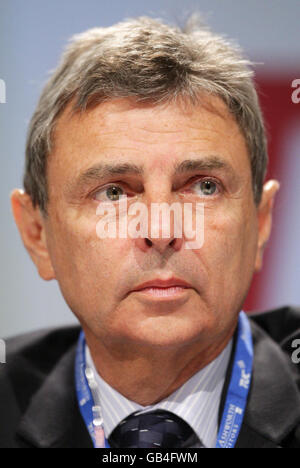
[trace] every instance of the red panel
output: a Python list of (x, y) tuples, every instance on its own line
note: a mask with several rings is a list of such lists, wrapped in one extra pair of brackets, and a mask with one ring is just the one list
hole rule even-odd
[[(295, 78), (300, 78), (300, 73), (291, 71), (287, 74), (286, 70), (282, 76), (276, 74), (275, 77), (270, 75), (257, 75), (256, 80), (259, 96), (265, 119), (267, 129), (269, 145), (269, 165), (267, 178), (277, 178), (279, 181), (283, 179), (284, 163), (284, 159), (279, 152), (281, 145), (281, 141), (290, 121), (295, 119), (296, 115), (300, 116), (300, 103), (296, 104), (292, 102), (291, 96), (294, 89), (290, 86)], [(270, 257), (276, 255), (274, 248), (273, 249), (272, 235), (264, 256), (264, 266), (260, 273), (255, 275), (246, 301), (244, 305), (245, 310), (265, 309), (263, 292), (265, 282), (270, 280)], [(276, 227), (273, 226), (273, 238), (276, 234)]]

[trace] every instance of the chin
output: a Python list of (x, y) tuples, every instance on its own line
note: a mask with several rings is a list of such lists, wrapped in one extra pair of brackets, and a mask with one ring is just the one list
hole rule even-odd
[(167, 317), (159, 317), (148, 319), (138, 324), (136, 323), (133, 328), (126, 328), (126, 333), (124, 336), (124, 328), (121, 332), (124, 339), (129, 343), (140, 345), (159, 347), (175, 347), (182, 346), (194, 343), (196, 341), (201, 341), (202, 336), (206, 335), (207, 331), (204, 323), (192, 321), (188, 322), (187, 320), (176, 320), (176, 317), (169, 316)]

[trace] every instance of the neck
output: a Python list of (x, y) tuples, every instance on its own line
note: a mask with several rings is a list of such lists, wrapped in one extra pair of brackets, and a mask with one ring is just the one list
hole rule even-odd
[(84, 330), (87, 343), (97, 371), (108, 384), (128, 399), (144, 406), (152, 405), (167, 397), (175, 391), (196, 373), (215, 359), (224, 349), (232, 337), (235, 330), (235, 326), (216, 341), (209, 345), (201, 341), (176, 349), (164, 349), (152, 347), (147, 347), (135, 344), (129, 348), (128, 344), (108, 346), (96, 337), (88, 330)]

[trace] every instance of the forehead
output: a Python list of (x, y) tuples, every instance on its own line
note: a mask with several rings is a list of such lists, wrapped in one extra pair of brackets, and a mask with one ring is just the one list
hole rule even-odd
[(198, 158), (210, 154), (219, 155), (230, 163), (238, 171), (249, 170), (250, 165), (245, 140), (234, 118), (229, 112), (222, 100), (216, 97), (212, 97), (197, 105), (186, 105), (166, 104), (160, 105), (138, 104), (128, 99), (118, 99), (106, 102), (82, 113), (71, 114), (71, 102), (58, 120), (54, 135), (54, 149), (49, 158), (49, 176), (55, 174), (56, 181), (61, 178), (70, 179), (97, 163), (119, 162), (136, 164), (145, 175), (156, 169), (167, 172), (174, 168), (174, 164), (188, 158)]

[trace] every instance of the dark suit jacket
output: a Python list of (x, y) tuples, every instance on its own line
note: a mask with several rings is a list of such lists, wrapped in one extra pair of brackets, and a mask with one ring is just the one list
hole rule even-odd
[[(92, 447), (91, 440), (81, 417), (77, 403), (74, 382), (74, 362), (76, 343), (80, 327), (66, 327), (57, 329), (36, 332), (9, 339), (7, 343), (7, 364), (0, 364), (0, 448), (29, 448), (48, 448), (63, 447), (67, 448)], [(289, 448), (300, 447), (300, 365), (292, 362), (291, 356), (294, 350), (291, 345), (294, 339), (300, 338), (300, 309), (285, 307), (273, 311), (251, 316), (251, 323), (254, 347), (253, 375), (244, 419), (236, 446), (240, 448), (269, 448), (284, 447)], [(220, 407), (221, 415), (231, 370), (231, 363), (228, 369)]]

